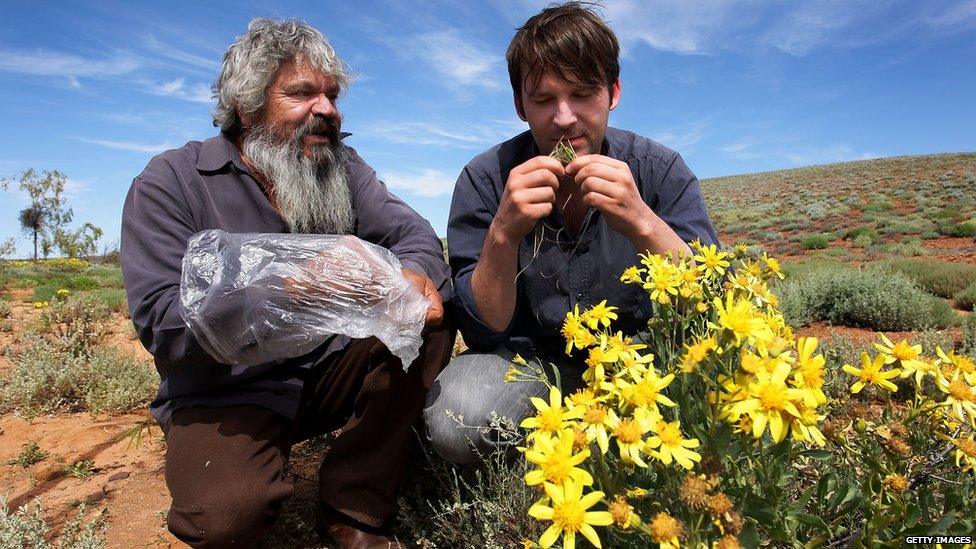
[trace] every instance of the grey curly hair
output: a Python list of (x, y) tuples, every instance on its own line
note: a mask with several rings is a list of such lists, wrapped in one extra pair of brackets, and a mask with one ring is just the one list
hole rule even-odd
[(340, 59), (326, 38), (318, 31), (304, 22), (296, 19), (278, 20), (263, 18), (255, 18), (249, 24), (247, 32), (236, 39), (226, 52), (219, 75), (213, 87), (213, 92), (217, 102), (212, 122), (224, 132), (235, 133), (242, 128), (240, 113), (251, 115), (261, 112), (265, 108), (266, 91), (282, 63), (299, 58), (315, 69), (334, 77), (341, 91), (345, 91), (352, 79), (348, 66)]

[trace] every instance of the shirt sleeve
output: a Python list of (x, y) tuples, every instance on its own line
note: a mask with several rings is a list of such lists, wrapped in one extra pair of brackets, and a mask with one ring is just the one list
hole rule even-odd
[(183, 258), (189, 238), (197, 231), (190, 209), (183, 194), (177, 175), (166, 160), (157, 157), (151, 161), (144, 172), (134, 179), (123, 208), (120, 250), (122, 271), (132, 320), (141, 341), (159, 365), (176, 366), (217, 364), (216, 360), (205, 352), (198, 343), (182, 318), (180, 300), (180, 281)]
[[(472, 291), (471, 278), (480, 256), (491, 223), (498, 207), (498, 200), (487, 181), (469, 166), (462, 171), (455, 185), (448, 225), (449, 256), (454, 285), (454, 298), (452, 302), (459, 329), (467, 346), (475, 350), (491, 350), (506, 342), (511, 325), (502, 332), (495, 331), (484, 322), (479, 315)], [(512, 321), (518, 316), (518, 299)]]
[(687, 244), (697, 239), (704, 245), (718, 244), (719, 240), (708, 215), (698, 179), (691, 171), (677, 152), (664, 164), (662, 176), (656, 192), (657, 203), (653, 208), (656, 214), (661, 217)]
[(450, 276), (441, 242), (428, 221), (389, 191), (385, 183), (378, 179), (376, 172), (364, 162), (353, 150), (350, 162), (350, 186), (357, 219), (356, 236), (390, 250), (400, 261), (403, 267), (431, 278), (444, 300), (449, 301), (451, 294)]

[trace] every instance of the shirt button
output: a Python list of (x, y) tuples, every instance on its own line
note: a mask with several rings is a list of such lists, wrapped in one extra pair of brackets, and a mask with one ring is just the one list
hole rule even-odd
[(579, 302), (583, 300), (583, 293), (578, 293), (576, 297), (577, 301)]

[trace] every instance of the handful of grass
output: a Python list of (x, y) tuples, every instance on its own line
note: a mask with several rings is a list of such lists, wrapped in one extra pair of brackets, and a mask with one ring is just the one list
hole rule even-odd
[(576, 153), (569, 140), (565, 139), (562, 135), (561, 137), (549, 155), (549, 156), (558, 160), (562, 163), (564, 167), (577, 158)]

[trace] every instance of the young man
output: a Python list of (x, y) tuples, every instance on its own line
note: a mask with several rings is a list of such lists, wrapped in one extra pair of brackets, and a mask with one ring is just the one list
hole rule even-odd
[[(167, 445), (165, 475), (173, 501), (167, 524), (176, 537), (196, 547), (247, 547), (273, 524), (293, 489), (282, 473), (292, 444), (318, 434), (340, 431), (319, 468), (320, 533), (326, 542), (343, 547), (400, 547), (380, 529), (389, 516), (427, 390), (450, 356), (454, 334), (443, 322), (442, 293), (449, 290), (449, 277), (439, 239), (426, 221), (391, 193), (353, 149), (342, 143), (337, 97), (350, 81), (344, 64), (320, 32), (301, 22), (256, 19), (228, 50), (216, 84), (218, 136), (159, 154), (133, 182), (123, 210), (121, 261), (132, 319), (143, 343), (153, 355), (162, 383), (150, 410), (165, 430)], [(222, 364), (206, 353), (180, 316), (181, 262), (190, 236), (208, 228), (235, 233), (307, 233), (352, 235), (386, 248), (399, 257), (405, 275), (430, 301), (419, 358), (407, 369), (375, 338), (356, 340), (336, 335), (305, 356), (250, 366)], [(325, 299), (336, 290), (326, 271), (321, 280), (301, 289), (304, 300)], [(226, 302), (227, 314), (250, 315), (243, 303)]]
[[(617, 38), (597, 14), (575, 1), (546, 9), (529, 19), (516, 33), (506, 54), (517, 114), (531, 129), (478, 155), (464, 168), (456, 184), (448, 226), (449, 251), (455, 289), (454, 302), (462, 335), (472, 351), (453, 360), (435, 382), (424, 412), (431, 441), (444, 458), (460, 463), (473, 461), (483, 454), (514, 442), (490, 426), (494, 415), (518, 421), (528, 413), (530, 396), (544, 394), (543, 384), (503, 383), (514, 352), (560, 366), (564, 390), (580, 383), (581, 365), (563, 353), (559, 331), (567, 312), (579, 305), (580, 310), (604, 300), (619, 308), (618, 328), (630, 333), (647, 324), (650, 304), (642, 289), (619, 281), (624, 269), (639, 262), (638, 252), (689, 254), (688, 242), (698, 239), (707, 245), (718, 241), (706, 211), (697, 180), (676, 152), (634, 133), (608, 127), (609, 114), (621, 101)], [(578, 157), (566, 166), (548, 155), (562, 138), (569, 140)]]

